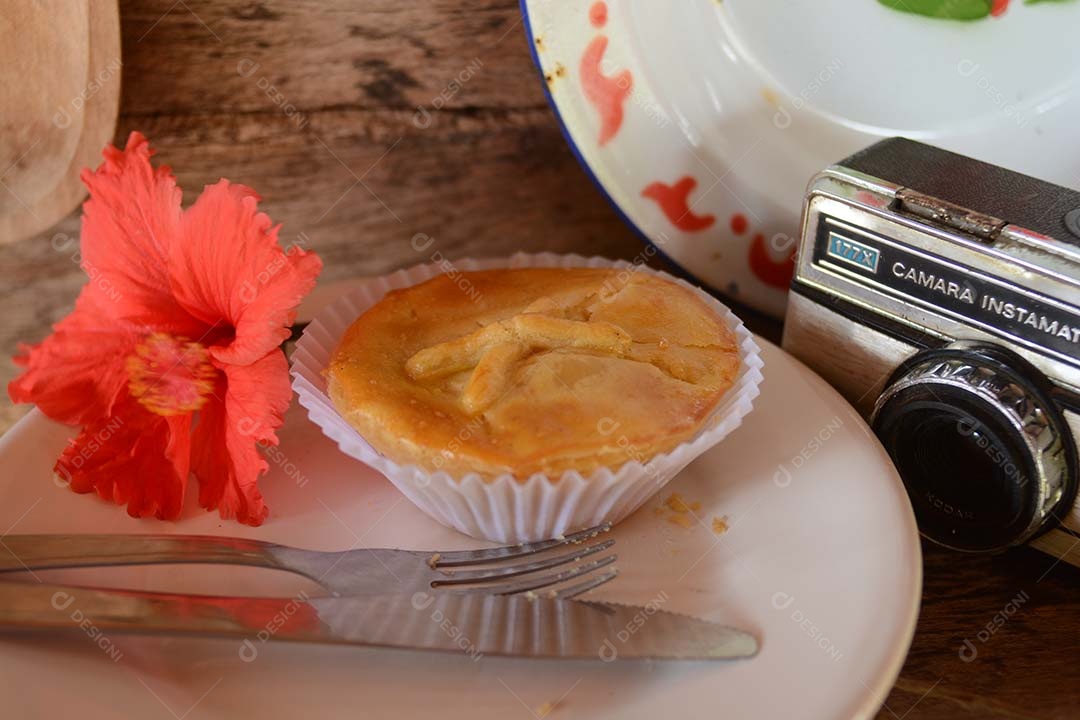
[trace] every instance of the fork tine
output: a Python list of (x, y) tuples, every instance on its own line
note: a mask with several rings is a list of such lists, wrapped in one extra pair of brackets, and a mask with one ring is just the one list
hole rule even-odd
[(544, 575), (527, 577), (516, 581), (495, 585), (483, 585), (462, 590), (455, 589), (447, 591), (454, 592), (482, 593), (497, 595), (509, 595), (541, 589), (583, 576), (593, 571), (611, 564), (617, 560), (617, 555), (609, 555), (591, 562), (575, 565), (563, 571)]
[(444, 579), (437, 579), (430, 584), (434, 587), (471, 583), (502, 579), (548, 569), (580, 560), (585, 557), (604, 551), (615, 544), (615, 539), (610, 539), (591, 545), (586, 545), (581, 548), (543, 559), (502, 568), (478, 570), (455, 571), (453, 575), (446, 575)]
[(565, 600), (572, 599), (580, 595), (604, 584), (614, 579), (619, 573), (618, 569), (614, 568), (609, 571), (594, 577), (560, 590), (555, 593), (555, 599), (560, 599)]
[(441, 553), (435, 567), (452, 567), (492, 561), (516, 558), (540, 552), (565, 545), (579, 543), (608, 531), (611, 527), (611, 523), (605, 523), (574, 533), (563, 538), (557, 538), (536, 542), (470, 551), (456, 551)]

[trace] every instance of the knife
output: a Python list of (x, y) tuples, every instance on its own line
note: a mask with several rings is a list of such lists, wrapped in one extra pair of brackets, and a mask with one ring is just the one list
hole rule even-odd
[(526, 596), (497, 596), (480, 594), (426, 593), (331, 597), (251, 598), (153, 593), (0, 581), (0, 631), (71, 631), (95, 629), (95, 634), (126, 633), (232, 638), (240, 641), (238, 652), (243, 660), (254, 659), (265, 642), (282, 641), (338, 644), (460, 653), (473, 659), (489, 656), (581, 659), (612, 661), (617, 659), (712, 660), (752, 657), (759, 650), (756, 638), (747, 632), (661, 609), (656, 601), (640, 606)]

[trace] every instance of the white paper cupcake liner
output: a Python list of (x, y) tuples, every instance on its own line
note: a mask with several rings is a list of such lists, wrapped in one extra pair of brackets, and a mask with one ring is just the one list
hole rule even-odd
[[(729, 309), (704, 291), (665, 273), (623, 261), (548, 253), (532, 255), (521, 253), (505, 259), (465, 259), (416, 266), (367, 281), (324, 307), (306, 328), (292, 356), (293, 387), (312, 421), (348, 455), (378, 470), (419, 508), (437, 521), (474, 537), (505, 543), (525, 542), (550, 538), (605, 522), (617, 523), (637, 509), (691, 461), (731, 433), (751, 410), (762, 376), (759, 349), (749, 331)], [(446, 272), (529, 267), (610, 267), (658, 275), (693, 290), (721, 316), (737, 337), (741, 367), (735, 381), (696, 436), (668, 452), (641, 462), (632, 460), (616, 470), (602, 468), (585, 477), (573, 470), (553, 479), (541, 473), (520, 481), (507, 474), (487, 481), (474, 472), (457, 478), (442, 471), (433, 472), (411, 465), (400, 465), (379, 453), (339, 415), (327, 393), (324, 371), (341, 337), (354, 320), (392, 290), (412, 286)]]

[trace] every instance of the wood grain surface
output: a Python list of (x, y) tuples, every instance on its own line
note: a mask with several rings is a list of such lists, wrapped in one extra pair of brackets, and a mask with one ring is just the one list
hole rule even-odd
[[(531, 61), (516, 0), (299, 0), (287, 1), (122, 0), (123, 70), (119, 141), (138, 128), (158, 147), (158, 161), (173, 166), (189, 203), (201, 188), (222, 176), (256, 187), (286, 240), (302, 235), (326, 260), (325, 280), (381, 272), (428, 259), (435, 249), (447, 257), (504, 255), (520, 249), (564, 251), (633, 258), (641, 247), (576, 165), (545, 102)], [(926, 546), (924, 604), (910, 655), (878, 718), (1066, 718), (1080, 715), (1080, 571), (1033, 550), (1021, 549), (999, 557), (968, 557)], [(6, 314), (0, 332), (4, 384), (16, 371), (9, 358), (18, 341), (37, 342), (69, 310), (84, 278), (77, 264), (78, 214), (45, 233), (0, 249), (0, 294)], [(23, 411), (4, 400), (0, 428), (7, 428)], [(416, 251), (411, 240), (419, 232), (436, 239), (424, 254)], [(776, 339), (779, 329), (751, 315), (754, 328)]]

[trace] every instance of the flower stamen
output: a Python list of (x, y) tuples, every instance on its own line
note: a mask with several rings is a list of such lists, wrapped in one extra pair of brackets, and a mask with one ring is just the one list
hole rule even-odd
[(169, 416), (193, 412), (202, 407), (212, 392), (217, 371), (210, 362), (208, 350), (198, 343), (164, 333), (153, 332), (146, 337), (126, 360), (129, 393), (142, 405), (158, 415)]

